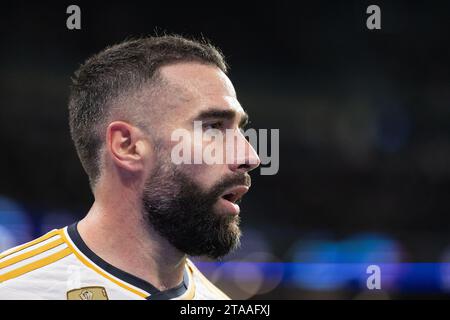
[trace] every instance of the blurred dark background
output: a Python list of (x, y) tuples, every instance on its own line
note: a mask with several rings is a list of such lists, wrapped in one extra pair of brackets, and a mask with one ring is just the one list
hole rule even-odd
[[(240, 298), (302, 299), (307, 298), (386, 298), (446, 296), (450, 289), (450, 270), (444, 262), (450, 261), (450, 3), (445, 1), (310, 1), (293, 5), (290, 1), (181, 3), (105, 1), (60, 1), (57, 5), (43, 2), (3, 1), (0, 10), (1, 49), (0, 56), (0, 251), (81, 218), (88, 211), (93, 199), (69, 135), (67, 104), (70, 76), (86, 58), (104, 48), (127, 38), (165, 32), (209, 39), (223, 51), (231, 67), (230, 77), (236, 87), (241, 103), (250, 115), (252, 128), (280, 129), (280, 170), (275, 176), (262, 176), (255, 169), (252, 190), (243, 202), (243, 247), (220, 264), (200, 263), (204, 271), (228, 293)], [(393, 267), (382, 291), (368, 292), (363, 275), (343, 275), (339, 268), (348, 264), (386, 263)], [(81, 7), (82, 30), (68, 30), (66, 9), (72, 3)], [(381, 7), (381, 30), (368, 30), (366, 9), (371, 3)]]

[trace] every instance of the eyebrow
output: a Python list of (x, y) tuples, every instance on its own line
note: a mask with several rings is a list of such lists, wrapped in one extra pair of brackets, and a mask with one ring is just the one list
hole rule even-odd
[[(193, 120), (200, 121), (213, 118), (219, 119), (230, 120), (234, 119), (237, 113), (237, 112), (232, 110), (214, 109), (210, 109), (202, 111), (195, 117), (195, 119)], [(240, 119), (239, 126), (240, 128), (244, 127), (248, 124), (249, 118), (248, 113), (244, 112)]]

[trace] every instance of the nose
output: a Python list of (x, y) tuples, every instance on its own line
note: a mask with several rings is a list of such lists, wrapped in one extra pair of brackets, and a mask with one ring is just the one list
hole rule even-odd
[(237, 148), (235, 148), (236, 154), (233, 163), (230, 163), (229, 166), (230, 170), (234, 172), (240, 171), (245, 173), (253, 170), (259, 166), (261, 162), (259, 157), (257, 153), (253, 147), (245, 137), (240, 132), (237, 143)]

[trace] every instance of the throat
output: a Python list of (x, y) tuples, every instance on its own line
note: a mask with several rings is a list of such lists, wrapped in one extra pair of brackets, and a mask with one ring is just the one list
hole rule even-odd
[[(88, 215), (86, 218), (80, 221), (76, 227), (80, 239), (85, 245), (89, 251), (101, 261), (104, 261), (106, 268), (117, 269), (119, 274), (128, 274), (149, 284), (160, 291), (164, 291), (179, 286), (183, 281), (186, 260), (186, 256), (171, 246), (166, 240), (162, 238), (155, 232), (151, 232), (143, 233), (142, 230), (124, 230), (124, 228), (116, 228), (113, 223), (103, 222), (99, 219)], [(125, 278), (124, 282), (129, 282)]]

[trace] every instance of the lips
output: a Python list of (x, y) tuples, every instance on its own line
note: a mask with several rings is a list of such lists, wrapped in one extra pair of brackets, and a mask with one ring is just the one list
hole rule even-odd
[(248, 186), (241, 185), (230, 188), (229, 188), (223, 192), (219, 199), (219, 203), (221, 203), (226, 210), (227, 211), (234, 215), (238, 215), (241, 209), (240, 209), (238, 204), (235, 202), (237, 202), (248, 192), (249, 188), (249, 186)]
[(224, 192), (222, 193), (221, 198), (225, 199), (225, 200), (235, 204), (242, 198), (244, 194), (248, 192), (249, 188), (248, 186), (240, 185), (241, 186), (236, 186), (228, 189)]

